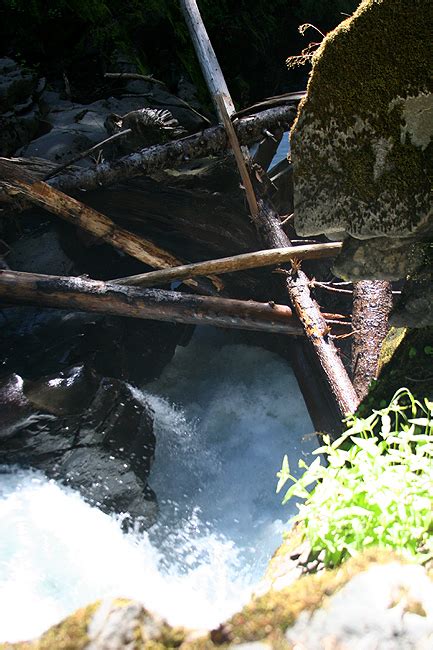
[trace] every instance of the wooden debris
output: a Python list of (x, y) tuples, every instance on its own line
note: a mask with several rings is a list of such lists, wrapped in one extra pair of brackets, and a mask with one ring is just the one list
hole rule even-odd
[(276, 265), (285, 263), (293, 259), (318, 259), (336, 256), (342, 248), (339, 242), (302, 246), (269, 249), (213, 260), (175, 267), (122, 278), (111, 281), (112, 283), (148, 287), (199, 276), (206, 276), (212, 274), (224, 274), (249, 269)]
[[(296, 261), (293, 261), (285, 279), (286, 289), (291, 302), (304, 328), (305, 334), (318, 362), (318, 368), (329, 390), (330, 397), (334, 400), (339, 416), (336, 421), (336, 426), (343, 416), (355, 411), (359, 401), (357, 395), (331, 338), (329, 328), (316, 302), (312, 299), (309, 289), (309, 280)], [(226, 104), (227, 115), (231, 115), (233, 104), (230, 97), (226, 99), (227, 89), (216, 57), (204, 57), (201, 50), (212, 51), (207, 34), (204, 28), (195, 0), (181, 0), (182, 11), (189, 13), (188, 25), (205, 78), (214, 101), (221, 112), (221, 103), (218, 97), (222, 98)], [(283, 230), (278, 216), (266, 198), (256, 199), (257, 209), (252, 205), (252, 201), (248, 198), (251, 214), (264, 244), (268, 248), (291, 247), (291, 242)], [(240, 147), (238, 142), (235, 146), (235, 155), (242, 180), (244, 176), (244, 168), (250, 161), (247, 154), (243, 151), (243, 160), (239, 162), (236, 150)], [(222, 113), (222, 118), (228, 134), (229, 142), (233, 141), (233, 130), (227, 123), (227, 117)], [(301, 387), (304, 383), (298, 379)], [(217, 82), (222, 79), (220, 87)], [(212, 70), (207, 69), (212, 64)]]
[(390, 282), (379, 280), (377, 281), (361, 281), (354, 283), (353, 292), (352, 324), (353, 328), (352, 345), (352, 369), (354, 386), (359, 398), (363, 399), (366, 395), (371, 381), (376, 378), (381, 347), (388, 330), (388, 321), (393, 302)]
[(295, 336), (302, 335), (302, 328), (289, 307), (282, 305), (235, 300), (223, 298), (192, 295), (157, 289), (142, 289), (117, 285), (78, 277), (62, 277), (18, 272), (6, 270), (0, 272), (0, 298), (4, 303), (26, 304), (72, 310), (93, 312), (138, 318), (202, 325), (212, 325), (218, 327), (233, 328), (285, 334)]
[[(0, 186), (7, 195), (13, 199), (17, 197), (43, 208), (91, 234), (99, 240), (107, 243), (150, 266), (158, 268), (164, 268), (180, 265), (180, 261), (169, 253), (155, 245), (150, 241), (116, 226), (111, 219), (71, 197), (40, 181), (30, 183), (26, 180), (14, 178), (10, 175), (6, 175), (7, 180), (0, 180)], [(214, 277), (213, 282), (218, 291), (222, 288), (222, 283)], [(185, 282), (196, 288), (198, 284), (192, 279)], [(1, 175), (2, 165), (0, 160), (0, 179)]]

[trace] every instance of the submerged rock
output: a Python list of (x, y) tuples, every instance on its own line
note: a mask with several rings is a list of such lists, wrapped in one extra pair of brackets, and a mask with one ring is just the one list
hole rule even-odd
[(433, 217), (431, 197), (433, 144), (433, 78), (431, 73), (433, 6), (430, 0), (418, 0), (413, 4), (398, 0), (364, 0), (353, 16), (343, 22), (325, 38), (315, 56), (306, 99), (302, 102), (291, 136), (295, 191), (295, 227), (299, 234), (306, 236), (323, 233), (331, 237), (345, 238), (343, 250), (334, 267), (337, 274), (354, 280), (369, 279), (397, 279), (413, 273), (425, 263), (424, 242), (432, 241)]

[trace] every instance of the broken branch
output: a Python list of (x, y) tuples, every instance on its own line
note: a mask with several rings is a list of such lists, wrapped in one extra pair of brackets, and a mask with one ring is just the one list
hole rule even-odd
[(289, 247), (259, 251), (213, 260), (175, 267), (117, 279), (111, 282), (116, 284), (135, 285), (143, 287), (149, 287), (174, 281), (200, 276), (206, 276), (210, 274), (221, 274), (262, 267), (275, 265), (287, 262), (295, 258), (300, 259), (317, 259), (335, 256), (341, 249), (341, 242), (303, 246)]

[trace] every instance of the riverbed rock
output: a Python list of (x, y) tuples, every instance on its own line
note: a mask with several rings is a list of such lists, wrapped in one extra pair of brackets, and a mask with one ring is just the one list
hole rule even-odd
[[(302, 102), (291, 135), (295, 190), (295, 226), (298, 233), (307, 236), (323, 233), (331, 237), (345, 238), (343, 249), (333, 268), (338, 275), (355, 280), (404, 278), (422, 263), (423, 253), (416, 250), (431, 239), (433, 232), (433, 211), (431, 198), (433, 146), (433, 77), (431, 73), (433, 6), (429, 0), (417, 0), (414, 5), (398, 0), (363, 0), (354, 15), (325, 37), (315, 56), (306, 99)], [(401, 260), (396, 260), (397, 248)]]
[(274, 590), (253, 599), (244, 609), (218, 628), (207, 633), (171, 627), (157, 616), (150, 613), (138, 602), (120, 599), (97, 602), (76, 612), (46, 632), (39, 640), (21, 644), (4, 644), (1, 650), (29, 650), (33, 648), (80, 650), (119, 650), (126, 648), (141, 650), (152, 647), (167, 648), (179, 647), (183, 650), (211, 650), (218, 647), (263, 650), (274, 648), (308, 650), (426, 650), (433, 646), (433, 581), (424, 567), (408, 563), (394, 554), (380, 549), (373, 549), (350, 560), (337, 569), (303, 577), (282, 590)]
[(38, 88), (38, 77), (36, 73), (25, 68), (10, 58), (0, 58), (0, 155), (7, 156), (11, 154), (20, 146), (26, 143), (38, 134), (41, 116), (38, 104), (34, 96)]
[[(131, 92), (98, 100), (88, 104), (82, 104), (63, 99), (57, 91), (45, 90), (40, 96), (39, 103), (46, 132), (16, 151), (16, 155), (27, 157), (41, 157), (61, 164), (75, 155), (106, 139), (113, 131), (105, 127), (112, 115), (123, 116), (145, 109), (159, 113), (170, 111), (178, 126), (176, 132), (179, 136), (184, 132), (195, 132), (206, 125), (206, 121), (174, 95), (162, 88), (144, 82), (148, 92)], [(125, 141), (122, 148), (106, 145), (103, 150), (104, 157), (113, 157), (120, 153), (128, 153), (136, 148), (137, 141), (130, 139), (130, 148)], [(74, 163), (85, 168), (94, 164), (94, 158), (88, 157)]]
[(106, 512), (125, 513), (125, 523), (139, 522), (146, 527), (154, 523), (156, 512), (155, 496), (146, 483), (156, 446), (153, 431), (153, 412), (144, 399), (139, 399), (124, 382), (114, 379), (102, 378), (82, 365), (36, 380), (26, 380), (15, 374), (5, 377), (0, 384), (0, 401), (2, 408), (0, 427), (0, 464), (16, 464), (35, 468), (73, 488), (78, 489), (87, 501)]

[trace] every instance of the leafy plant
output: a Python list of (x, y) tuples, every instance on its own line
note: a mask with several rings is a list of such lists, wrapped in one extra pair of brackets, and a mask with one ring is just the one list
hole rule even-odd
[(378, 546), (400, 551), (423, 561), (433, 558), (433, 428), (433, 403), (426, 399), (422, 403), (414, 398), (408, 389), (403, 388), (396, 392), (388, 407), (375, 410), (366, 419), (352, 415), (346, 420), (347, 430), (333, 443), (327, 435), (323, 437), (324, 445), (314, 452), (318, 456), (309, 467), (301, 460), (298, 465), (306, 470), (297, 481), (291, 474), (286, 455), (278, 476), (277, 494), (289, 481), (293, 482), (283, 498), (283, 503), (296, 496), (306, 500), (298, 506), (299, 512), (293, 519), (303, 524), (305, 537), (309, 540), (314, 554), (324, 553), (324, 566), (332, 567), (366, 547)]

